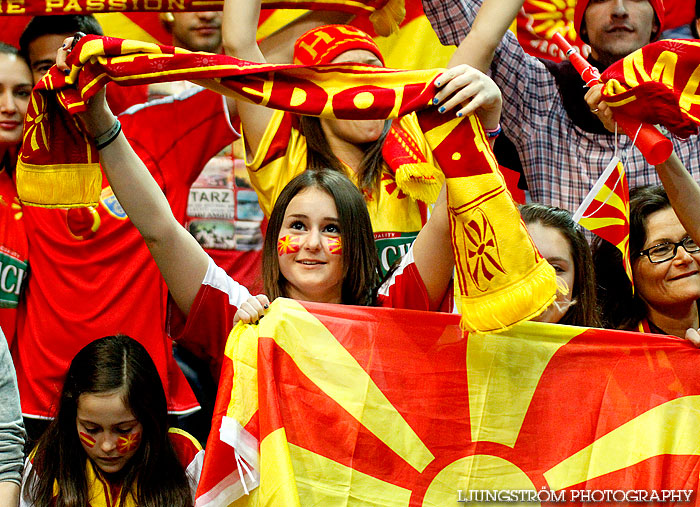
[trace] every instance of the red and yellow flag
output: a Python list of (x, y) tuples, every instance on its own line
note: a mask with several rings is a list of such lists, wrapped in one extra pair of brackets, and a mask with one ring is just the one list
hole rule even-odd
[(663, 40), (643, 47), (609, 67), (601, 76), (601, 82), (605, 84), (602, 91), (605, 102), (613, 109), (615, 115), (627, 116), (652, 125), (661, 124), (677, 136), (685, 138), (697, 133), (700, 122), (700, 102), (698, 98), (700, 85), (700, 40)]
[(633, 284), (629, 244), (629, 191), (624, 168), (620, 159), (615, 156), (599, 178), (573, 216), (573, 220), (598, 236), (616, 246), (621, 252), (626, 273)]
[(550, 490), (579, 505), (581, 490), (696, 490), (700, 468), (700, 438), (696, 430), (700, 412), (700, 381), (697, 375), (697, 349), (678, 338), (527, 322), (501, 334), (462, 335), (458, 316), (401, 310), (310, 304), (278, 299), (258, 326), (238, 326), (230, 337), (196, 506), (218, 505), (429, 506), (458, 505), (458, 499), (476, 490)]

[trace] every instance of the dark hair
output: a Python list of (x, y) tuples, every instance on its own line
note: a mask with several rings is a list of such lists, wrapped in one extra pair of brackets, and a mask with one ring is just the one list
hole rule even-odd
[[(141, 445), (125, 468), (120, 504), (124, 503), (129, 494), (134, 494), (137, 505), (144, 507), (176, 506), (192, 507), (192, 495), (184, 469), (180, 463), (168, 437), (167, 408), (164, 390), (155, 365), (145, 348), (133, 338), (117, 335), (95, 340), (79, 351), (70, 364), (61, 395), (58, 413), (38, 442), (24, 497), (32, 504), (41, 507), (83, 507), (88, 505), (88, 486), (86, 480), (86, 454), (80, 443), (76, 427), (76, 418), (79, 399), (82, 394), (120, 391), (123, 399), (143, 428)], [(53, 500), (54, 483), (58, 484), (58, 496)]]
[[(625, 271), (621, 252), (616, 246), (597, 237), (593, 245), (593, 257), (599, 287), (598, 296), (601, 305), (604, 324), (609, 327), (630, 330), (634, 330), (640, 321), (646, 317), (647, 309), (639, 294), (633, 291), (632, 285)], [(630, 189), (630, 225), (629, 244), (630, 258), (633, 266), (639, 259), (639, 253), (647, 240), (646, 223), (649, 216), (654, 213), (672, 207), (663, 186), (649, 185)]]
[(73, 34), (79, 31), (86, 34), (103, 35), (103, 31), (99, 23), (93, 15), (44, 15), (33, 17), (27, 25), (21, 35), (19, 42), (20, 52), (27, 62), (29, 62), (29, 44), (38, 38), (45, 35), (50, 35)]
[(600, 327), (600, 320), (596, 294), (596, 283), (590, 247), (579, 225), (574, 222), (570, 213), (564, 209), (537, 203), (530, 203), (518, 207), (524, 223), (537, 223), (557, 229), (567, 240), (574, 263), (574, 286), (571, 298), (576, 300), (576, 304), (572, 305), (558, 323), (562, 324), (593, 327)]
[[(333, 152), (326, 138), (321, 126), (319, 117), (301, 116), (299, 120), (300, 124), (300, 132), (304, 135), (307, 145), (307, 169), (320, 169), (329, 168), (340, 172), (344, 174), (345, 170), (343, 165)], [(386, 120), (383, 130), (378, 139), (363, 146), (364, 155), (357, 172), (358, 178), (358, 187), (364, 191), (378, 191), (381, 179), (381, 175), (384, 162), (382, 151), (385, 140), (391, 126), (391, 120)]]
[(700, 38), (700, 35), (698, 31), (697, 25), (697, 21), (700, 20), (700, 0), (696, 0), (695, 5), (695, 16), (694, 20), (690, 23), (690, 28), (695, 39)]
[(263, 251), (263, 275), (266, 294), (272, 299), (287, 296), (287, 282), (280, 272), (277, 248), (278, 236), (283, 224), (284, 215), (289, 204), (296, 195), (307, 188), (315, 187), (324, 191), (332, 197), (337, 208), (342, 245), (343, 277), (341, 297), (342, 303), (355, 305), (374, 306), (381, 279), (378, 264), (378, 259), (369, 215), (364, 198), (355, 185), (345, 176), (339, 172), (331, 169), (306, 170), (290, 181), (282, 191), (276, 201), (269, 220)]

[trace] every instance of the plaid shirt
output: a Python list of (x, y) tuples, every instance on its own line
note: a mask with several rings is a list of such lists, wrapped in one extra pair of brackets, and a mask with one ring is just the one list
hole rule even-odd
[[(648, 164), (629, 138), (622, 134), (616, 140), (614, 134), (597, 134), (586, 132), (574, 124), (566, 112), (554, 78), (540, 60), (525, 53), (512, 33), (508, 31), (498, 48), (491, 66), (492, 77), (503, 93), (502, 129), (517, 147), (533, 200), (575, 211), (617, 150), (625, 166), (629, 187), (660, 183), (653, 167)], [(459, 44), (469, 30), (481, 4), (482, 0), (423, 0), (424, 11), (443, 44)], [(672, 139), (675, 151), (697, 181), (700, 177), (700, 143), (697, 135), (687, 140)]]

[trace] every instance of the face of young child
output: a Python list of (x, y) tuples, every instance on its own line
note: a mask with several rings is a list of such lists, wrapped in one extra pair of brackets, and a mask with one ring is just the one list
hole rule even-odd
[(135, 417), (130, 409), (123, 403), (121, 390), (108, 393), (86, 393), (81, 395), (78, 400), (76, 427), (81, 444), (86, 453), (99, 469), (106, 473), (115, 473), (122, 470), (139, 448), (143, 429), (141, 424)]
[(334, 200), (327, 192), (315, 187), (310, 187), (298, 193), (290, 202), (286, 210), (281, 229), (278, 236), (278, 251), (280, 271), (287, 281), (287, 296), (295, 299), (319, 302), (340, 303), (343, 278), (343, 265), (340, 224)]

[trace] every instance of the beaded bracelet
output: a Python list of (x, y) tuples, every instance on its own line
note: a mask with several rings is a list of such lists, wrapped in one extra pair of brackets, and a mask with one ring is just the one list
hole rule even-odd
[(495, 129), (484, 129), (485, 134), (486, 134), (489, 139), (493, 139), (498, 137), (501, 134), (502, 130), (500, 123), (499, 123)]
[(117, 138), (120, 133), (122, 129), (121, 124), (119, 120), (115, 118), (113, 125), (104, 133), (94, 138), (95, 145), (98, 151), (104, 148), (113, 142)]

